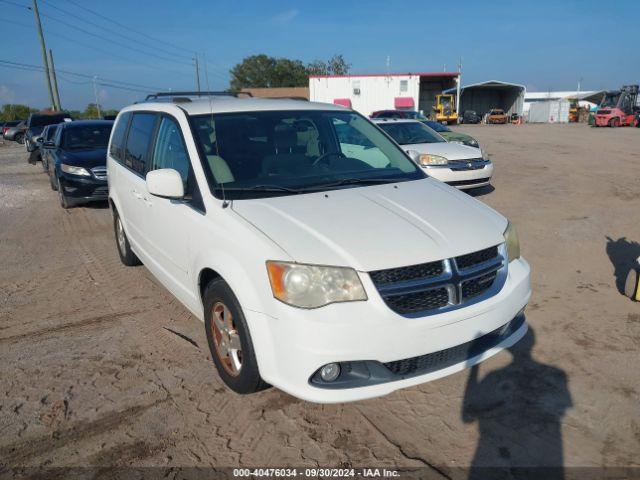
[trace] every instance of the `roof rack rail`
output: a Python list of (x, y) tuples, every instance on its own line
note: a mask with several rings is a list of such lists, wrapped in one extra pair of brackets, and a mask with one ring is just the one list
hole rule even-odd
[(156, 99), (169, 98), (177, 98), (181, 97), (179, 101), (189, 101), (187, 97), (200, 97), (217, 96), (238, 97), (243, 95), (248, 97), (252, 97), (251, 92), (238, 92), (216, 91), (176, 91), (174, 92), (159, 92), (147, 95), (144, 101), (148, 101)]

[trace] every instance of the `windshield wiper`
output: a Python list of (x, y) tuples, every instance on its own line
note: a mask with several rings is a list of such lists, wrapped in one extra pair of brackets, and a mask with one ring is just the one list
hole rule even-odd
[(275, 185), (258, 185), (247, 187), (225, 187), (217, 184), (216, 188), (220, 190), (229, 191), (252, 191), (275, 192), (279, 192), (300, 193), (305, 190), (301, 189), (295, 189), (283, 186)]
[(323, 184), (315, 185), (304, 190), (316, 190), (331, 187), (349, 185), (355, 185), (359, 184), (364, 185), (372, 185), (379, 184), (400, 182), (405, 181), (405, 179), (391, 178), (346, 178), (334, 182)]

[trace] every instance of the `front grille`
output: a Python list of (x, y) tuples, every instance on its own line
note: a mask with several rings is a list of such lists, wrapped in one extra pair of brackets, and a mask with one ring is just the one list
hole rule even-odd
[(485, 168), (490, 162), (481, 158), (475, 158), (477, 159), (461, 160), (448, 160), (448, 166), (451, 170), (456, 171), (461, 171), (476, 170)]
[(463, 301), (468, 300), (482, 294), (490, 288), (494, 281), (496, 277), (496, 272), (491, 272), (491, 273), (469, 280), (462, 282), (461, 291), (462, 289), (462, 297)]
[(453, 186), (466, 186), (484, 183), (490, 181), (490, 177), (485, 177), (487, 178), (480, 178), (471, 180), (453, 181), (446, 182), (448, 185)]
[(461, 256), (456, 257), (456, 264), (459, 269), (465, 269), (470, 268), (486, 261), (496, 258), (498, 254), (498, 250), (497, 246), (496, 246), (468, 254)]
[(408, 314), (441, 308), (447, 305), (449, 300), (449, 296), (445, 287), (413, 293), (397, 295), (391, 295), (385, 298), (387, 305), (399, 314)]
[(107, 171), (106, 167), (100, 166), (99, 167), (95, 167), (91, 169), (91, 171), (96, 178), (102, 180), (106, 180), (107, 178)]
[(405, 267), (395, 268), (370, 272), (371, 280), (377, 285), (383, 285), (419, 279), (426, 279), (438, 276), (442, 274), (444, 269), (442, 261), (421, 264)]
[(423, 316), (462, 307), (472, 302), (479, 301), (485, 297), (497, 293), (504, 283), (507, 265), (503, 246), (494, 246), (489, 248), (452, 258), (433, 262), (409, 266), (375, 271), (369, 273), (371, 279), (387, 306), (396, 313), (407, 316)]
[(492, 331), (485, 335), (466, 343), (443, 350), (419, 356), (385, 363), (382, 364), (394, 374), (404, 377), (422, 375), (449, 367), (479, 355), (496, 346), (520, 328), (523, 324), (525, 320), (524, 315), (519, 315), (510, 322)]

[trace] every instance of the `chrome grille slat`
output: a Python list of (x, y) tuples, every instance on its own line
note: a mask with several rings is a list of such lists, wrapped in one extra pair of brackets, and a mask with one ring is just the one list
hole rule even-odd
[(91, 169), (92, 174), (98, 179), (102, 180), (106, 180), (107, 178), (107, 171), (106, 167), (100, 166)]
[[(443, 267), (440, 275), (400, 281), (393, 283), (375, 281), (380, 278), (379, 272), (395, 271), (394, 278), (405, 278), (400, 270), (404, 268), (410, 269), (414, 266), (370, 272), (371, 279), (388, 307), (402, 315), (413, 317), (430, 315), (463, 307), (482, 300), (498, 292), (506, 280), (507, 262), (506, 249), (503, 245), (497, 246), (453, 258), (440, 261)], [(465, 267), (460, 269), (458, 262)], [(448, 292), (445, 298), (444, 291)]]

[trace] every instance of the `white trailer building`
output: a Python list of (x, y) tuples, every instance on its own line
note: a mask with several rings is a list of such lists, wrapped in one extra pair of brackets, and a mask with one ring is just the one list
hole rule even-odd
[(430, 114), (435, 103), (435, 95), (439, 94), (446, 90), (457, 86), (459, 77), (458, 72), (442, 72), (438, 73), (407, 73), (310, 76), (309, 80), (310, 100), (320, 102), (343, 105), (353, 109), (364, 115), (369, 116), (373, 111), (394, 109), (420, 110), (426, 115)]

